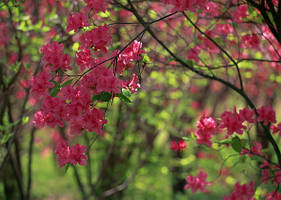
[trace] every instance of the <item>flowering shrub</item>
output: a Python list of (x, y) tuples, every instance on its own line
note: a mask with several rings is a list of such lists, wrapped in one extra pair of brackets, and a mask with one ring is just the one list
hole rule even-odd
[[(5, 58), (0, 64), (1, 112), (0, 116), (1, 146), (3, 153), (0, 169), (9, 162), (14, 171), (12, 177), (17, 182), (20, 199), (30, 199), (32, 158), (35, 130), (42, 128), (51, 128), (60, 131), (54, 140), (53, 148), (59, 168), (72, 166), (83, 199), (98, 198), (105, 198), (125, 189), (136, 176), (138, 169), (145, 165), (149, 154), (160, 143), (164, 146), (170, 143), (170, 148), (160, 148), (165, 153), (166, 149), (176, 151), (170, 157), (181, 160), (177, 166), (162, 167), (162, 172), (167, 173), (170, 168), (176, 179), (185, 177), (185, 183), (179, 180), (173, 186), (173, 192), (211, 193), (213, 187), (219, 184), (211, 173), (217, 172), (222, 182), (232, 187), (228, 194), (223, 194), (219, 197), (226, 200), (243, 199), (280, 199), (279, 186), (281, 182), (281, 155), (278, 138), (281, 133), (281, 124), (275, 111), (280, 81), (281, 9), (280, 2), (274, 1), (258, 2), (249, 0), (245, 1), (219, 2), (202, 0), (184, 1), (175, 0), (151, 1), (111, 1), (83, 0), (74, 2), (45, 0), (36, 3), (32, 1), (12, 1), (4, 0), (0, 5), (0, 30), (3, 36), (0, 40), (0, 56)], [(22, 124), (28, 124), (29, 114), (32, 119), (31, 139), (28, 154), (28, 184), (26, 189), (23, 185), (19, 141)], [(257, 167), (255, 181), (251, 180), (255, 176), (249, 176), (246, 183), (241, 185), (241, 177), (230, 174), (228, 169), (222, 169), (229, 158), (233, 155), (239, 157), (236, 165), (254, 161)], [(102, 180), (105, 176), (120, 183), (118, 178), (114, 177), (115, 171), (124, 168), (117, 166), (117, 161), (129, 166), (137, 161), (129, 157), (139, 153), (136, 170), (122, 185), (103, 185)], [(94, 150), (107, 152), (104, 160), (96, 167), (99, 172), (93, 179), (91, 162), (92, 146), (97, 139), (100, 146)], [(77, 165), (85, 166), (88, 174), (88, 189), (85, 190), (77, 169)], [(197, 176), (190, 175), (192, 167), (187, 167), (198, 159)], [(215, 161), (214, 167), (199, 165), (202, 159)], [(131, 118), (138, 121), (139, 125), (129, 126)], [(17, 104), (17, 99), (22, 99), (22, 107), (11, 107)], [(140, 110), (147, 100), (150, 104), (145, 111)], [(186, 103), (183, 99), (193, 97), (194, 101)], [(119, 107), (117, 112), (111, 110), (117, 103)], [(113, 144), (105, 148), (101, 145), (107, 142)], [(141, 86), (148, 94), (139, 93)], [(126, 146), (119, 145), (121, 141), (131, 144)], [(231, 104), (223, 100), (227, 97), (232, 100)], [(131, 138), (130, 134), (135, 134), (137, 139)], [(152, 109), (157, 110), (156, 115), (152, 114)], [(222, 167), (217, 167), (216, 163), (222, 163)], [(128, 173), (121, 170), (124, 176), (122, 180)], [(125, 102), (126, 106), (127, 112), (123, 111)], [(135, 133), (145, 133), (142, 137)], [(215, 151), (215, 155), (205, 151)], [(184, 174), (178, 175), (183, 168)], [(4, 180), (4, 189), (8, 186)], [(140, 148), (134, 152), (133, 147)], [(33, 39), (42, 36), (40, 40)]]

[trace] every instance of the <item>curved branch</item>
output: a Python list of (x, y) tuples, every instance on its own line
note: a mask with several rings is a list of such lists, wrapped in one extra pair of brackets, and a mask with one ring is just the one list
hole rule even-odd
[(230, 56), (228, 52), (224, 49), (214, 40), (207, 34), (205, 33), (195, 24), (193, 22), (185, 13), (186, 12), (182, 12), (186, 19), (191, 23), (193, 27), (206, 37), (216, 46), (228, 57), (235, 66), (238, 74), (240, 85), (240, 87), (242, 91), (244, 90), (243, 87), (243, 83), (241, 73), (238, 65), (236, 61)]
[[(130, 8), (137, 19), (150, 34), (174, 59), (179, 63), (190, 70), (199, 75), (205, 78), (217, 81), (223, 84), (232, 89), (241, 96), (243, 97), (246, 102), (254, 111), (257, 117), (258, 113), (256, 108), (254, 104), (251, 100), (245, 93), (244, 91), (238, 88), (234, 85), (230, 83), (225, 80), (213, 75), (208, 75), (203, 72), (196, 69), (185, 62), (180, 58), (173, 53), (154, 33), (150, 27), (143, 19), (138, 13), (134, 6), (133, 5), (130, 0), (128, 0), (128, 2), (131, 8)], [(269, 141), (272, 145), (277, 156), (280, 167), (281, 165), (281, 153), (279, 148), (276, 142), (272, 136), (271, 134), (268, 126), (265, 126), (261, 121), (261, 125), (266, 132), (266, 136)]]

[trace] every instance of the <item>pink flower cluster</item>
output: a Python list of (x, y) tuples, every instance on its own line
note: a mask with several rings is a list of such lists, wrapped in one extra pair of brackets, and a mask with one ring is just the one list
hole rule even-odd
[(67, 164), (72, 164), (74, 165), (79, 164), (83, 166), (86, 164), (86, 160), (89, 158), (85, 155), (85, 153), (87, 150), (85, 146), (78, 144), (75, 145), (71, 147), (69, 145), (67, 141), (61, 140), (57, 145), (56, 150), (55, 152), (57, 156), (57, 160), (59, 164), (59, 167), (62, 167)]
[(117, 62), (116, 71), (121, 74), (122, 74), (123, 71), (128, 68), (132, 68), (133, 66), (131, 62), (140, 60), (140, 55), (146, 52), (142, 49), (142, 43), (136, 40), (134, 40), (131, 44), (120, 53), (119, 52), (121, 51), (115, 51), (114, 54), (119, 56), (117, 58)]
[(232, 18), (233, 18), (234, 22), (239, 23), (237, 22), (242, 22), (243, 18), (246, 18), (248, 15), (248, 6), (246, 5), (241, 5), (237, 7), (231, 14)]
[(261, 153), (262, 147), (263, 146), (259, 143), (255, 141), (253, 142), (253, 146), (250, 147), (250, 150), (244, 148), (243, 150), (242, 148), (241, 155), (248, 154), (250, 156), (258, 155), (262, 156), (262, 151)]
[(84, 76), (79, 85), (83, 85), (83, 87), (87, 88), (88, 91), (91, 91), (96, 95), (102, 92), (115, 93), (119, 93), (121, 92), (119, 88), (122, 86), (122, 81), (117, 79), (114, 75), (113, 70), (100, 65), (92, 70), (91, 72)]
[[(205, 50), (209, 53), (219, 53), (220, 51), (220, 50), (210, 39), (205, 36), (199, 35), (198, 38), (202, 41), (200, 47), (200, 48)], [(215, 35), (213, 31), (209, 30), (204, 33), (210, 37), (210, 38), (214, 38)]]
[(216, 24), (216, 25), (215, 29), (218, 34), (221, 34), (227, 36), (229, 34), (234, 32), (234, 29), (232, 25), (227, 23), (220, 23)]
[(90, 132), (95, 132), (98, 134), (103, 135), (102, 128), (103, 123), (104, 124), (108, 122), (104, 118), (104, 113), (102, 110), (94, 108), (90, 108), (91, 96), (86, 88), (80, 87), (76, 89), (72, 88), (72, 87), (68, 85), (64, 88), (63, 88), (57, 97), (46, 96), (43, 100), (41, 110), (37, 111), (33, 120), (34, 127), (42, 127), (46, 124), (51, 127), (55, 127), (57, 124), (62, 127), (64, 126), (64, 121), (70, 121), (70, 133), (80, 135), (82, 130), (86, 130)]
[(241, 39), (242, 39), (242, 48), (248, 47), (253, 48), (258, 48), (260, 43), (260, 41), (257, 35), (255, 34), (246, 34), (248, 35), (244, 35)]
[(281, 136), (281, 123), (278, 123), (277, 126), (271, 125), (270, 127), (272, 130), (273, 134), (279, 133), (279, 136)]
[(200, 171), (198, 175), (196, 176), (194, 176), (190, 175), (186, 177), (186, 185), (184, 187), (185, 190), (190, 188), (193, 193), (197, 191), (197, 190), (201, 190), (203, 193), (207, 192), (207, 191), (205, 187), (209, 185), (211, 185), (211, 183), (206, 181), (207, 177), (207, 175), (204, 171)]
[(92, 9), (96, 12), (103, 11), (103, 13), (106, 9), (107, 5), (106, 0), (83, 0), (85, 1), (87, 5), (86, 6), (87, 8)]
[(51, 82), (50, 81), (52, 78), (51, 74), (46, 72), (47, 71), (43, 71), (37, 74), (37, 75), (32, 77), (30, 81), (30, 85), (32, 86), (31, 91), (31, 92), (35, 98), (39, 99), (41, 96), (45, 96), (49, 94), (49, 89), (54, 87), (54, 84)]
[(56, 70), (60, 69), (64, 71), (68, 69), (72, 69), (70, 66), (71, 57), (67, 54), (65, 54), (61, 51), (64, 49), (64, 45), (59, 43), (55, 41), (53, 42), (45, 45), (41, 48), (42, 56), (42, 60), (45, 64), (45, 67), (49, 67), (52, 71), (56, 71)]
[(225, 111), (221, 116), (221, 122), (219, 126), (219, 128), (227, 128), (227, 133), (228, 135), (232, 135), (235, 132), (239, 134), (243, 134), (243, 130), (247, 129), (245, 128), (247, 127), (243, 125), (243, 122), (248, 121), (246, 122), (253, 123), (254, 123), (254, 111), (250, 109), (247, 108), (247, 107), (239, 111), (239, 114), (237, 113), (236, 108), (235, 106), (233, 112)]
[[(41, 48), (42, 56), (42, 61), (45, 65), (43, 71), (34, 76), (29, 83), (31, 86), (31, 94), (37, 99), (42, 100), (41, 108), (34, 114), (33, 123), (35, 127), (41, 128), (45, 126), (54, 127), (58, 125), (62, 127), (69, 123), (69, 133), (79, 135), (84, 131), (93, 132), (102, 136), (104, 135), (102, 128), (106, 122), (104, 110), (95, 107), (96, 101), (108, 101), (108, 95), (111, 94), (111, 98), (117, 97), (121, 92), (123, 88), (129, 89), (131, 93), (135, 93), (140, 86), (138, 76), (133, 74), (131, 80), (124, 82), (115, 76), (115, 70), (108, 68), (103, 64), (106, 58), (96, 58), (93, 56), (105, 56), (104, 53), (107, 53), (107, 47), (110, 43), (112, 38), (110, 34), (109, 26), (105, 25), (96, 27), (91, 30), (81, 33), (79, 38), (77, 32), (73, 40), (79, 42), (79, 49), (76, 53), (75, 62), (80, 68), (82, 72), (87, 68), (91, 69), (79, 79), (75, 86), (71, 86), (72, 80), (64, 80), (64, 77), (57, 77), (57, 75), (61, 75), (60, 71), (73, 70), (70, 66), (71, 61), (71, 57), (63, 52), (65, 46), (55, 41), (45, 45)], [(71, 31), (78, 32), (81, 28), (89, 26), (89, 19), (98, 12), (105, 11), (108, 4), (106, 0), (84, 0), (86, 4), (80, 12), (71, 14), (67, 21), (67, 32)], [(60, 142), (57, 147), (56, 152), (60, 166), (67, 164), (79, 164), (84, 165), (87, 158), (84, 154), (86, 148), (79, 144), (69, 147), (68, 142)], [(125, 68), (132, 68), (132, 62), (142, 59), (140, 55), (146, 52), (142, 49), (142, 43), (135, 40), (126, 48), (121, 53), (113, 52), (113, 56), (116, 56), (116, 68), (121, 74)], [(5, 27), (1, 25), (0, 30), (4, 30)]]
[(198, 56), (200, 53), (200, 47), (198, 46), (196, 46), (192, 48), (188, 51), (187, 59), (194, 60), (195, 62), (199, 62), (199, 58)]
[(93, 47), (96, 49), (94, 50), (102, 50), (103, 52), (107, 52), (107, 50), (105, 46), (110, 42), (112, 38), (109, 33), (109, 27), (106, 25), (102, 26), (98, 26), (98, 27), (84, 33), (80, 36), (80, 39), (81, 49), (87, 49)]
[(166, 4), (172, 4), (174, 6), (173, 11), (176, 11), (181, 12), (185, 10), (196, 11), (196, 8), (204, 8), (205, 4), (206, 6), (206, 1), (204, 0), (164, 0), (162, 1)]
[(136, 74), (132, 74), (132, 78), (133, 79), (129, 80), (123, 82), (123, 86), (121, 87), (129, 89), (132, 94), (136, 92), (137, 92), (137, 91), (140, 87), (139, 79), (137, 75)]
[(88, 21), (88, 17), (84, 14), (80, 12), (78, 13), (72, 13), (72, 15), (68, 18), (67, 22), (68, 22), (66, 30), (68, 32), (72, 30), (74, 30), (76, 33), (80, 28), (91, 25), (86, 21)]
[(255, 198), (253, 198), (253, 196), (255, 192), (254, 186), (254, 182), (252, 181), (248, 184), (250, 185), (245, 184), (241, 185), (237, 182), (234, 186), (234, 190), (230, 196), (228, 197), (224, 197), (224, 200), (255, 200)]
[(177, 143), (176, 141), (172, 141), (171, 144), (170, 149), (176, 151), (182, 151), (186, 148), (186, 144), (184, 140), (181, 140)]
[[(258, 167), (262, 169), (262, 175), (261, 182), (266, 183), (271, 180), (271, 182), (273, 182), (277, 187), (281, 182), (281, 171), (279, 165), (273, 165), (268, 162), (268, 158), (267, 156), (265, 160), (262, 164)], [(272, 176), (270, 173), (270, 169), (272, 169)]]
[(215, 135), (217, 130), (216, 128), (217, 126), (216, 121), (214, 118), (203, 115), (197, 123), (197, 127), (194, 133), (197, 139), (197, 141), (196, 139), (197, 144), (204, 144), (208, 146), (210, 146), (212, 145), (211, 138)]
[(270, 123), (276, 123), (276, 116), (275, 112), (272, 108), (272, 107), (268, 105), (269, 106), (263, 106), (257, 110), (258, 114), (258, 116), (257, 121), (259, 122), (263, 122), (264, 125), (268, 125)]
[(266, 200), (280, 200), (281, 198), (281, 194), (279, 192), (275, 191), (272, 192), (266, 195)]
[(221, 15), (219, 14), (221, 13), (219, 4), (211, 1), (207, 2), (201, 15), (206, 15), (206, 14), (214, 17), (217, 16)]
[(82, 49), (82, 50), (76, 53), (76, 57), (75, 61), (78, 66), (80, 66), (81, 71), (82, 71), (87, 67), (89, 68), (94, 67), (95, 63), (96, 64), (95, 60), (91, 55), (91, 50), (87, 49)]

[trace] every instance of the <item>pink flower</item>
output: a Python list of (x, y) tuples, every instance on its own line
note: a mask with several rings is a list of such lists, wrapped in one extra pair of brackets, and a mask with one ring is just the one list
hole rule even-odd
[(250, 34), (252, 35), (246, 34), (248, 35), (244, 35), (242, 38), (242, 46), (243, 48), (248, 47), (253, 48), (257, 48), (259, 47), (260, 41), (257, 35), (255, 34)]
[(198, 56), (200, 52), (200, 47), (198, 46), (196, 46), (192, 48), (188, 51), (187, 59), (194, 60), (195, 62), (199, 62), (199, 58)]
[(185, 186), (184, 187), (185, 190), (190, 188), (193, 193), (197, 191), (197, 190), (201, 190), (203, 193), (207, 192), (206, 188), (204, 188), (212, 183), (206, 181), (207, 175), (204, 171), (200, 171), (198, 175), (194, 177), (195, 176), (190, 175), (186, 177), (186, 182), (187, 182)]
[(94, 66), (95, 64), (95, 60), (92, 56), (91, 58), (91, 51), (88, 49), (82, 49), (82, 50), (76, 53), (76, 60), (75, 60), (77, 64), (78, 65), (79, 65), (82, 71), (87, 67), (89, 68)]
[(77, 163), (81, 165), (82, 166), (84, 166), (86, 164), (86, 160), (89, 158), (85, 155), (83, 154), (85, 153), (87, 149), (85, 148), (87, 147), (79, 144), (77, 144), (73, 146), (70, 149), (70, 162), (74, 165), (78, 164)]
[(68, 18), (67, 22), (68, 22), (66, 30), (68, 32), (72, 30), (74, 30), (76, 32), (81, 28), (87, 26), (89, 26), (89, 23), (87, 22), (88, 18), (87, 15), (84, 14), (80, 12), (78, 13), (72, 13), (72, 15)]
[[(201, 41), (202, 39), (202, 42), (200, 48), (201, 48), (205, 50), (209, 53), (219, 53), (220, 51), (220, 49), (210, 40), (206, 37), (202, 37), (200, 34), (198, 37)], [(214, 38), (214, 33), (211, 31), (209, 30), (204, 33), (207, 34), (210, 38)]]
[(254, 123), (255, 122), (254, 117), (254, 112), (253, 110), (246, 107), (245, 108), (239, 111), (239, 115), (243, 121), (246, 121), (250, 123)]
[(102, 26), (98, 26), (98, 27), (84, 33), (80, 36), (81, 47), (79, 48), (83, 48), (87, 49), (93, 47), (96, 49), (94, 50), (102, 50), (103, 52), (107, 52), (107, 50), (105, 46), (110, 42), (112, 38), (109, 33), (109, 27), (106, 25)]
[(9, 63), (12, 64), (16, 64), (18, 58), (18, 54), (14, 52), (11, 52), (10, 58), (9, 59)]
[(270, 105), (266, 106), (263, 106), (257, 110), (258, 114), (259, 114), (257, 120), (258, 122), (262, 122), (263, 120), (264, 125), (268, 125), (270, 123), (276, 123), (276, 119), (275, 112)]
[(84, 128), (83, 127), (83, 122), (80, 117), (79, 118), (72, 120), (71, 119), (70, 126), (70, 134), (75, 135), (75, 134), (77, 135), (81, 135), (81, 131), (82, 132)]
[(134, 40), (129, 46), (120, 53), (119, 51), (116, 51), (112, 54), (116, 56), (118, 55), (117, 59), (117, 63), (116, 70), (118, 73), (122, 74), (123, 71), (128, 68), (132, 68), (133, 67), (132, 63), (133, 61), (137, 61), (141, 59), (141, 54), (144, 54), (145, 52), (142, 48), (142, 43), (136, 40)]
[(266, 200), (280, 200), (281, 198), (281, 194), (277, 191), (273, 191), (273, 192), (266, 194)]
[(274, 135), (275, 134), (279, 132), (279, 136), (281, 136), (281, 123), (278, 123), (277, 126), (271, 125), (270, 127), (272, 130)]
[(176, 141), (172, 141), (171, 144), (170, 149), (176, 151), (181, 150), (179, 151), (183, 151), (186, 147), (186, 144), (184, 140), (181, 140), (177, 143)]
[(275, 185), (278, 186), (281, 182), (281, 171), (279, 170), (277, 171), (276, 171), (274, 176), (274, 180), (273, 180)]
[(105, 67), (106, 66), (99, 66), (95, 68), (91, 71), (91, 72), (84, 76), (80, 84), (89, 89), (88, 91), (92, 91), (96, 95), (102, 92), (114, 93), (115, 94), (117, 93), (121, 93), (120, 89), (122, 85), (122, 81), (117, 79), (114, 75), (113, 70)]
[(70, 150), (69, 145), (66, 141), (62, 140), (57, 144), (56, 150), (55, 152), (57, 156), (57, 160), (59, 164), (59, 167), (61, 167), (65, 165), (66, 164), (70, 163), (70, 158), (69, 160), (70, 154)]
[(205, 10), (203, 11), (204, 15), (205, 13), (210, 15), (214, 17), (217, 16), (219, 16), (221, 11), (220, 12), (220, 8), (219, 4), (218, 4), (214, 2), (211, 1), (207, 3), (205, 7)]
[(86, 6), (91, 9), (92, 9), (96, 12), (105, 11), (107, 6), (106, 0), (84, 0), (87, 4)]
[(258, 155), (262, 155), (261, 151), (262, 149), (262, 145), (259, 143), (255, 141), (253, 142), (254, 146), (251, 146), (250, 149), (252, 153)]
[(174, 9), (172, 10), (177, 11), (179, 11), (180, 12), (191, 8), (193, 1), (187, 0), (164, 0), (164, 3), (169, 4), (170, 4), (174, 5)]
[(94, 132), (100, 135), (103, 135), (102, 128), (103, 124), (107, 123), (107, 121), (104, 117), (104, 111), (100, 109), (92, 108), (94, 109), (90, 109), (82, 116), (82, 120), (83, 128), (90, 132)]
[(168, 4), (172, 4), (174, 7), (173, 11), (177, 11), (181, 12), (185, 10), (195, 11), (197, 7), (202, 8), (204, 8), (206, 1), (204, 0), (164, 0), (164, 3)]
[(261, 182), (266, 184), (270, 179), (271, 179), (270, 174), (268, 169), (263, 169), (262, 171), (262, 175)]
[(171, 144), (170, 149), (176, 151), (178, 151), (179, 147), (177, 142), (176, 141), (172, 141)]
[(212, 144), (211, 139), (216, 133), (216, 121), (214, 118), (203, 115), (197, 123), (197, 127), (194, 133), (197, 139), (197, 141), (196, 139), (197, 144), (206, 144), (207, 146), (211, 146)]
[(61, 51), (64, 49), (64, 45), (59, 43), (55, 41), (55, 42), (50, 43), (45, 45), (41, 48), (42, 55), (42, 61), (44, 62), (46, 67), (49, 67), (54, 71), (58, 70), (59, 68), (63, 70), (64, 71), (68, 69), (72, 69), (70, 66), (71, 57), (67, 54), (65, 54)]
[(242, 124), (244, 120), (244, 115), (243, 118), (237, 113), (236, 108), (235, 106), (233, 112), (225, 111), (221, 116), (221, 122), (219, 126), (219, 128), (227, 128), (228, 134), (228, 135), (232, 135), (235, 131), (236, 132), (239, 134), (243, 134), (243, 129), (246, 129), (246, 127)]
[(52, 78), (51, 74), (46, 72), (47, 71), (43, 71), (39, 73), (30, 80), (31, 89), (31, 93), (34, 97), (39, 99), (40, 98), (48, 95), (49, 93), (49, 89), (54, 87), (54, 84), (51, 82), (50, 81)]
[(234, 32), (234, 30), (233, 26), (229, 24), (217, 23), (215, 28), (217, 33), (227, 36), (229, 34)]
[(186, 144), (184, 140), (180, 140), (178, 144), (179, 148), (179, 150), (184, 150), (186, 148)]
[(130, 80), (126, 80), (128, 81), (123, 82), (122, 87), (123, 88), (129, 89), (131, 93), (133, 93), (137, 92), (138, 88), (140, 88), (139, 80), (137, 75), (136, 74), (132, 74), (132, 79)]
[(85, 146), (78, 144), (75, 145), (71, 147), (69, 145), (65, 140), (61, 140), (57, 145), (56, 151), (55, 152), (57, 156), (57, 160), (59, 164), (59, 167), (61, 167), (65, 165), (66, 164), (71, 164), (75, 165), (78, 164), (82, 165), (82, 166), (86, 164), (85, 160), (86, 160), (89, 158), (85, 155), (84, 154), (86, 151), (87, 150)]
[(39, 128), (40, 128), (44, 127), (45, 123), (44, 114), (43, 116), (42, 110), (41, 112), (40, 110), (36, 112), (34, 116), (34, 118), (32, 122), (33, 122), (34, 127)]
[(253, 141), (254, 145), (250, 147), (250, 151), (246, 149), (242, 149), (241, 154), (241, 155), (248, 154), (249, 156), (260, 155), (262, 156), (262, 151), (261, 153), (262, 147), (263, 146), (259, 143), (255, 141), (254, 142)]
[(266, 158), (263, 163), (259, 165), (259, 168), (263, 169), (266, 168), (270, 168), (271, 167), (270, 164), (267, 159), (268, 159), (268, 156), (267, 155), (265, 156)]
[(248, 12), (248, 6), (246, 5), (241, 5), (235, 9), (231, 14), (234, 21), (235, 22), (242, 22), (242, 19), (247, 17), (248, 15), (247, 10)]
[(234, 190), (230, 196), (228, 197), (224, 197), (224, 200), (254, 200), (253, 196), (255, 192), (254, 186), (254, 182), (252, 181), (248, 184), (250, 185), (245, 184), (241, 185), (237, 182), (234, 186)]

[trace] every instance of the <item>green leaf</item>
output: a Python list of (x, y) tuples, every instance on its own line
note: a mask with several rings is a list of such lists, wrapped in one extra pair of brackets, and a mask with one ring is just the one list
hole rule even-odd
[(4, 79), (2, 79), (5, 85), (8, 85), (10, 81), (8, 77), (7, 79), (4, 75), (2, 78)]
[(151, 61), (148, 55), (146, 53), (143, 57), (143, 62), (146, 63), (151, 63)]
[(219, 144), (229, 144), (233, 141), (229, 139), (224, 139), (226, 140), (222, 140), (217, 143)]
[(120, 100), (121, 100), (127, 103), (131, 103), (131, 100), (123, 94), (121, 92), (120, 94), (116, 94), (116, 96), (120, 98)]
[(14, 65), (12, 65), (12, 69), (14, 72), (18, 72), (18, 71), (20, 68), (21, 62), (18, 62)]
[(60, 84), (57, 82), (53, 80), (49, 81), (53, 83), (54, 83), (55, 86), (53, 87), (60, 87)]
[(23, 118), (23, 124), (24, 124), (28, 123), (29, 119), (29, 117), (27, 116)]
[(64, 172), (66, 174), (69, 168), (70, 164), (66, 164)]
[(55, 86), (51, 89), (50, 90), (50, 96), (54, 97), (57, 96), (57, 95), (60, 90), (60, 84), (57, 82), (53, 80), (51, 80), (52, 84), (53, 82)]
[(125, 89), (122, 89), (122, 93), (118, 94), (115, 95), (121, 99), (119, 100), (126, 102), (127, 103), (131, 103), (132, 102), (130, 98), (132, 95), (132, 94), (129, 90)]
[(183, 140), (189, 141), (191, 139), (187, 137), (182, 137)]
[(110, 100), (112, 96), (112, 94), (107, 92), (103, 92), (99, 93), (99, 94), (92, 97), (92, 100), (95, 101), (102, 101), (106, 102), (110, 101)]
[(122, 94), (123, 94), (127, 97), (131, 97), (132, 95), (130, 91), (126, 89), (122, 89)]
[(183, 140), (188, 141), (195, 140), (197, 138), (191, 137), (182, 137)]
[(236, 136), (236, 137), (233, 138), (231, 142), (231, 145), (233, 149), (234, 150), (239, 153), (241, 152), (242, 148), (242, 146), (240, 138)]
[(57, 95), (60, 90), (60, 88), (55, 87), (53, 88), (52, 88), (50, 92), (50, 96), (54, 97), (57, 96)]
[(77, 50), (78, 52), (79, 44), (78, 42), (77, 42), (75, 42), (72, 47), (72, 50), (76, 52)]
[(195, 133), (192, 133), (190, 134), (192, 139), (195, 140), (197, 139), (195, 135), (193, 134)]
[(68, 84), (72, 84), (72, 80), (74, 79), (71, 79), (65, 82), (61, 85), (61, 88), (63, 88)]
[(8, 141), (11, 137), (13, 135), (9, 133), (5, 133), (4, 137), (2, 138), (1, 143), (2, 145), (8, 142)]
[(109, 14), (111, 13), (106, 10), (105, 12), (99, 12), (98, 14), (100, 17), (105, 18), (110, 17), (111, 14)]

